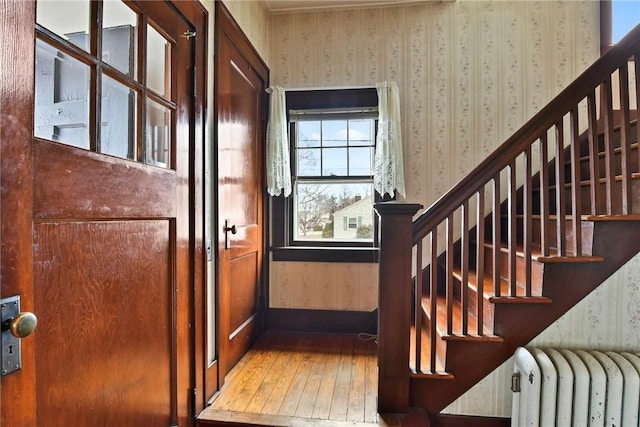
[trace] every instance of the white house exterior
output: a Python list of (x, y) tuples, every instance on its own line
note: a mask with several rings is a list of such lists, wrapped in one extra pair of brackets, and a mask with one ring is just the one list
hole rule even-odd
[(334, 224), (333, 231), (335, 239), (353, 239), (357, 238), (356, 234), (359, 227), (367, 225), (372, 226), (373, 220), (372, 197), (370, 196), (361, 199), (350, 205), (334, 213)]

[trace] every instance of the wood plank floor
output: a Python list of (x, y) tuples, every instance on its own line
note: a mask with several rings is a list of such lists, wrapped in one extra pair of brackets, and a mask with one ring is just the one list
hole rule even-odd
[(361, 339), (355, 335), (313, 334), (270, 331), (263, 335), (255, 345), (230, 372), (220, 393), (210, 406), (198, 417), (198, 425), (230, 425), (307, 426), (382, 426), (401, 425), (397, 420), (379, 417), (377, 413), (377, 350), (375, 341)]

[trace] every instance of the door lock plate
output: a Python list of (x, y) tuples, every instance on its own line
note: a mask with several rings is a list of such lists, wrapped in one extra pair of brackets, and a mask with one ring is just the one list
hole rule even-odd
[(21, 369), (21, 340), (12, 334), (6, 325), (20, 313), (20, 296), (14, 296), (0, 300), (0, 310), (2, 330), (1, 335), (2, 344), (0, 357), (1, 363), (1, 375), (4, 376)]

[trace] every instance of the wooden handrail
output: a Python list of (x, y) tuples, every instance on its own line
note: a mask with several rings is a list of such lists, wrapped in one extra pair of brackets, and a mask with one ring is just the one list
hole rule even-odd
[(592, 65), (530, 120), (526, 123), (472, 171), (422, 213), (415, 221), (413, 237), (415, 243), (446, 218), (450, 211), (456, 208), (477, 191), (479, 183), (489, 182), (492, 178), (546, 131), (562, 116), (566, 113), (581, 100), (591, 93), (605, 78), (609, 76), (631, 57), (640, 51), (640, 24)]

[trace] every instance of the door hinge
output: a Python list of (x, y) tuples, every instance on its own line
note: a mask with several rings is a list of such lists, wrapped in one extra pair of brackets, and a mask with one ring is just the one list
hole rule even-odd
[(515, 393), (519, 393), (521, 391), (520, 378), (520, 374), (515, 372), (512, 376), (511, 381), (511, 391)]
[(193, 98), (196, 98), (196, 90), (197, 72), (197, 68), (195, 65), (193, 68), (193, 72), (191, 81), (192, 95)]
[(196, 417), (197, 419), (196, 407), (197, 407), (196, 403), (197, 397), (197, 388), (193, 388), (192, 405), (192, 412), (194, 420)]

